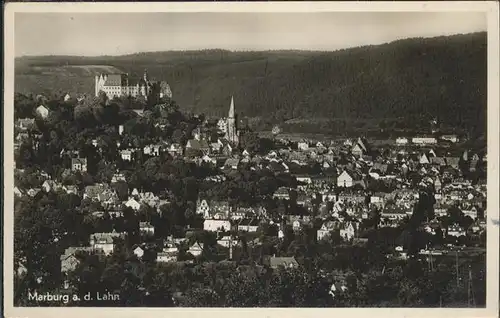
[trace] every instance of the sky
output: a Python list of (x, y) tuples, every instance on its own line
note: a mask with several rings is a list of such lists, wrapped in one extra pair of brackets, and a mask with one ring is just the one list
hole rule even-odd
[(486, 14), (478, 12), (335, 12), (301, 13), (224, 13), (214, 12), (192, 13), (183, 12), (179, 13), (15, 13), (15, 55), (75, 55), (82, 56), (121, 55), (142, 52), (177, 50), (224, 49), (237, 51), (248, 50), (320, 50), (327, 51), (365, 45), (385, 43), (404, 38), (419, 37), (430, 37), (483, 31), (487, 30)]

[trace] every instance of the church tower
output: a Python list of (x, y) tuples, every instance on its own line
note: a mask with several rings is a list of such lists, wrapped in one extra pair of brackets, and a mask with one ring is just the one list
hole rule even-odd
[(148, 84), (148, 77), (147, 70), (145, 70), (143, 76), (142, 80), (140, 82), (140, 93), (145, 97), (147, 97), (149, 95)]
[(234, 100), (233, 95), (231, 98), (231, 102), (228, 116), (227, 121), (227, 126), (226, 139), (234, 145), (237, 145), (239, 141), (238, 134), (237, 126), (237, 122), (235, 113)]

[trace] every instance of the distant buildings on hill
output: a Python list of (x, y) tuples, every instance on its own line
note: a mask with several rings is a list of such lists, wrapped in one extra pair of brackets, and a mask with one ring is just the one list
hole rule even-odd
[(98, 96), (101, 91), (105, 93), (111, 99), (115, 97), (128, 96), (136, 97), (139, 96), (149, 97), (153, 94), (157, 94), (161, 98), (166, 96), (172, 99), (172, 92), (168, 83), (164, 81), (150, 81), (146, 70), (143, 77), (138, 79), (131, 78), (126, 74), (101, 74), (95, 76), (95, 96)]

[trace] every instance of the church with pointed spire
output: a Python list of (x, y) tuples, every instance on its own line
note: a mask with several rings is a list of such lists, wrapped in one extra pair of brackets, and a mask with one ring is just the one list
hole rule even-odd
[(239, 143), (239, 132), (238, 121), (237, 116), (235, 110), (234, 97), (231, 97), (230, 108), (229, 107), (228, 117), (220, 118), (217, 124), (219, 130), (223, 135), (226, 140), (234, 146), (237, 146)]
[(237, 145), (239, 142), (239, 134), (237, 124), (237, 117), (235, 113), (234, 98), (232, 95), (227, 121), (226, 119), (227, 125), (226, 133), (225, 137), (228, 141), (234, 145)]

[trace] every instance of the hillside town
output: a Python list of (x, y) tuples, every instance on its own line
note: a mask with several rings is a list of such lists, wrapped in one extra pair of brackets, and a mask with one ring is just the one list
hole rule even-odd
[[(358, 266), (349, 263), (363, 260), (352, 256), (341, 262), (339, 251), (313, 258), (310, 247), (323, 244), (336, 248), (357, 249), (377, 251), (382, 273), (394, 262), (417, 262), (432, 272), (441, 259), (451, 259), (452, 266), (444, 265), (441, 271), (449, 271), (465, 259), (484, 254), (486, 238), (486, 151), (466, 148), (463, 136), (428, 130), (428, 135), (398, 136), (381, 142), (362, 136), (316, 140), (291, 140), (282, 138), (277, 129), (271, 138), (260, 138), (237, 114), (238, 96), (228, 96), (227, 117), (209, 119), (200, 114), (183, 114), (173, 100), (171, 90), (153, 98), (146, 97), (142, 109), (125, 106), (120, 94), (99, 90), (108, 80), (123, 81), (118, 75), (96, 77), (96, 97), (63, 96), (58, 99), (19, 97), (16, 113), (15, 130), (15, 203), (16, 231), (15, 275), (21, 287), (37, 291), (58, 290), (64, 292), (84, 291), (94, 267), (132, 259), (138, 268), (125, 270), (144, 279), (138, 267), (177, 264), (190, 268), (214, 262), (283, 271), (315, 272), (326, 282), (323, 289), (334, 307), (341, 294), (350, 294), (365, 275)], [(191, 288), (178, 285), (170, 285), (168, 304), (184, 304)], [(154, 293), (142, 284), (133, 287), (145, 296)], [(346, 277), (353, 271), (359, 274), (355, 285)], [(136, 86), (138, 100), (148, 88)], [(469, 288), (465, 280), (457, 289)], [(466, 269), (452, 275), (468, 275)], [(199, 283), (206, 288), (212, 284)]]

